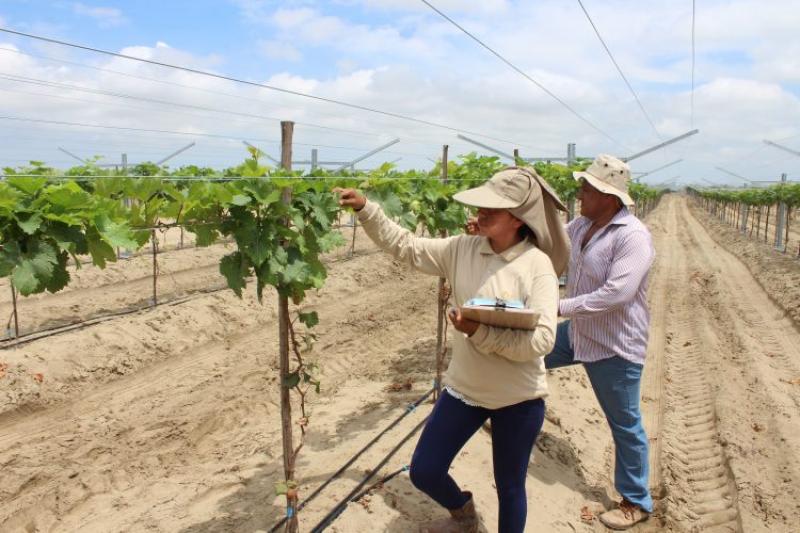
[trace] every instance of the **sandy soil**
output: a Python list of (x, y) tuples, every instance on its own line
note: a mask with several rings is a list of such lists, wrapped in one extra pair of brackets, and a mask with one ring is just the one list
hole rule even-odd
[[(158, 307), (0, 352), (0, 491), (0, 531), (178, 531), (195, 532), (266, 531), (283, 515), (282, 499), (274, 497), (273, 484), (282, 478), (276, 361), (277, 337), (273, 294), (267, 295), (263, 306), (254, 301), (251, 289), (242, 301), (227, 291), (203, 295), (178, 305)], [(635, 531), (792, 531), (800, 518), (797, 504), (800, 443), (800, 336), (785, 312), (767, 295), (740, 260), (717, 245), (689, 210), (685, 198), (669, 195), (648, 218), (659, 254), (651, 280), (652, 332), (642, 394), (658, 512)], [(328, 285), (303, 306), (321, 313), (320, 340), (314, 352), (324, 370), (322, 395), (311, 399), (311, 425), (298, 464), (301, 500), (432, 386), (436, 279), (411, 272), (384, 255), (368, 253), (348, 261), (331, 261)], [(597, 513), (617, 498), (612, 486), (613, 456), (610, 435), (582, 368), (552, 371), (547, 420), (531, 462), (528, 484), (529, 511), (528, 532), (602, 532), (597, 520), (581, 521), (581, 507)], [(415, 531), (418, 521), (443, 515), (442, 510), (412, 487), (404, 473), (345, 510), (328, 530), (338, 532)], [(301, 530), (308, 531), (429, 413), (430, 402), (414, 410), (301, 512)], [(496, 530), (497, 510), (491, 475), (490, 437), (480, 431), (454, 461), (453, 476), (475, 494), (486, 532)], [(94, 304), (111, 309), (126, 290), (109, 278), (106, 289), (91, 293)], [(412, 438), (384, 467), (382, 475), (407, 464), (416, 439)], [(187, 250), (174, 253), (176, 269), (190, 270), (196, 265), (180, 258)], [(49, 306), (37, 310), (39, 323), (47, 323)], [(93, 291), (89, 279), (73, 292)], [(215, 264), (214, 250), (207, 250), (206, 265)]]
[(695, 202), (690, 202), (693, 215), (706, 225), (717, 243), (740, 259), (767, 293), (796, 323), (800, 325), (800, 259), (791, 253), (783, 253), (775, 250), (772, 241), (765, 243), (747, 238), (741, 233), (730, 226), (709, 215)]

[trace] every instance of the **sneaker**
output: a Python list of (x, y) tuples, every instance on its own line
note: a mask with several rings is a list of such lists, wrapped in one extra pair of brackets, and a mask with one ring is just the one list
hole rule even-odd
[(617, 530), (626, 530), (638, 523), (647, 520), (649, 513), (638, 506), (628, 501), (623, 499), (620, 503), (617, 509), (605, 512), (599, 516), (600, 522), (610, 529)]

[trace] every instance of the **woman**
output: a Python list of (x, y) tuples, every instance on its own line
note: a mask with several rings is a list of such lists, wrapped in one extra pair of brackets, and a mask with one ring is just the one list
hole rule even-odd
[(523, 532), (527, 510), (525, 483), (530, 454), (543, 422), (547, 390), (543, 357), (553, 349), (557, 317), (558, 277), (567, 265), (569, 243), (556, 209), (566, 209), (540, 176), (530, 169), (511, 167), (496, 174), (482, 186), (458, 193), (454, 198), (465, 205), (477, 207), (480, 235), (463, 235), (446, 238), (419, 238), (387, 218), (379, 206), (352, 189), (338, 189), (341, 205), (354, 208), (367, 235), (381, 248), (420, 271), (449, 279), (457, 307), (474, 297), (518, 300), (541, 315), (536, 328), (532, 331), (491, 327), (463, 318), (457, 308), (448, 314), (456, 330), (464, 333), (453, 338), (453, 356), (443, 380), (444, 390), (435, 406), (413, 454), (409, 475), (413, 484), (451, 512), (451, 517), (422, 525), (421, 532), (477, 531), (478, 520), (470, 492), (462, 491), (447, 471), (458, 452), (487, 419), (491, 420), (494, 472), (499, 502), (499, 532)]

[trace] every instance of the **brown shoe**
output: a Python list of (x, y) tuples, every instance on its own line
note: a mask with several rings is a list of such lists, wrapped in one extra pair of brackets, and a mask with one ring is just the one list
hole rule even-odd
[(623, 499), (620, 503), (617, 509), (605, 512), (599, 516), (600, 522), (610, 529), (617, 530), (626, 530), (638, 523), (647, 520), (649, 513), (638, 506), (628, 501)]
[(467, 492), (469, 500), (462, 508), (449, 511), (451, 516), (450, 518), (439, 519), (422, 524), (419, 529), (420, 533), (478, 533), (478, 517), (474, 505), (474, 501), (471, 493)]

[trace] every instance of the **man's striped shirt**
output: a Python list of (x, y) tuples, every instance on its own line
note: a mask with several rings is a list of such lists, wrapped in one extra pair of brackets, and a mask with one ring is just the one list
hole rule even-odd
[(570, 343), (574, 350), (576, 361), (593, 362), (617, 356), (639, 364), (644, 364), (648, 342), (649, 313), (646, 296), (649, 270), (656, 255), (650, 233), (642, 222), (623, 207), (607, 225), (596, 232), (582, 250), (581, 246), (584, 237), (592, 225), (592, 221), (583, 216), (574, 220), (566, 227), (572, 246), (566, 292), (566, 297), (560, 301), (559, 310), (561, 315), (570, 319)]

